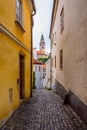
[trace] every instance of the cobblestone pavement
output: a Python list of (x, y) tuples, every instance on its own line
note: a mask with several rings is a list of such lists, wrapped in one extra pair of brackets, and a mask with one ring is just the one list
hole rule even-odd
[(67, 105), (63, 105), (63, 100), (57, 95), (52, 91), (50, 90), (46, 90), (40, 89), (42, 90), (34, 90), (33, 95), (33, 97), (23, 103), (11, 117), (6, 124), (5, 124), (1, 130), (87, 130), (87, 124), (86, 126), (83, 122), (71, 108)]

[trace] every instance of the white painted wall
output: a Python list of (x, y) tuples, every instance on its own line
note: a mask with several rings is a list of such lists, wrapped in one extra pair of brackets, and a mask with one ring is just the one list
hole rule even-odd
[[(35, 66), (33, 68), (35, 69), (33, 69), (35, 72), (35, 79), (36, 77), (35, 84), (36, 88), (43, 88), (43, 65), (37, 64), (32, 65)], [(39, 66), (41, 68), (39, 72)], [(37, 68), (37, 69), (36, 70), (36, 68)]]
[(46, 81), (46, 88), (50, 88), (51, 86), (51, 80), (50, 69), (50, 65), (51, 59), (49, 59), (46, 63), (46, 76), (45, 81), (46, 79), (45, 83)]
[[(64, 86), (67, 91), (71, 90), (74, 94), (78, 97), (86, 104), (87, 104), (87, 0), (59, 0), (59, 4), (57, 10), (52, 32), (51, 33), (51, 38), (52, 40), (52, 36), (56, 31), (56, 42), (57, 40), (56, 46), (52, 45), (52, 56), (53, 58), (56, 53), (57, 62), (57, 65), (55, 69), (53, 66), (53, 78), (54, 78)], [(61, 35), (60, 30), (60, 14), (63, 7), (64, 7), (64, 30)], [(62, 48), (63, 52), (63, 70), (60, 69), (60, 57), (59, 53)]]

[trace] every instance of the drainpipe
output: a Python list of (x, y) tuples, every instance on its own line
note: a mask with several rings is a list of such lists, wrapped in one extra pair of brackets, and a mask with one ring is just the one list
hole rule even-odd
[(32, 78), (33, 65), (33, 59), (32, 61), (33, 55), (33, 50), (32, 52), (33, 48), (33, 36), (32, 38), (33, 32), (32, 30), (33, 26), (33, 17), (36, 13), (36, 10), (35, 5), (33, 0), (32, 1), (32, 3), (34, 11), (31, 16), (31, 84), (30, 97), (32, 97), (32, 84), (33, 86), (32, 81), (33, 83)]

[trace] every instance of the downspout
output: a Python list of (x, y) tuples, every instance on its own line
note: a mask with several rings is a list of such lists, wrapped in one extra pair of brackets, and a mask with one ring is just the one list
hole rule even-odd
[(33, 26), (33, 17), (36, 13), (35, 4), (34, 6), (34, 1), (32, 0), (32, 1), (34, 12), (31, 16), (31, 84), (30, 97), (32, 97), (32, 84), (33, 86), (32, 81), (33, 83), (32, 78), (33, 74), (32, 76), (33, 66), (33, 59), (32, 61), (33, 55), (33, 50), (32, 52), (33, 48), (33, 36), (32, 38), (33, 32), (32, 30)]
[(33, 62), (32, 59), (33, 54), (32, 53), (32, 45), (33, 47), (32, 43), (33, 45), (32, 34), (32, 14), (31, 16), (31, 86), (30, 93), (30, 97), (32, 97), (32, 69), (33, 71), (32, 62)]

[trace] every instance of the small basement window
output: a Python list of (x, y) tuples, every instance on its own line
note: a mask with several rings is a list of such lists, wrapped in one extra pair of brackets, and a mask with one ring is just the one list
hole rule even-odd
[(13, 88), (10, 88), (9, 91), (9, 103), (12, 103), (13, 101)]

